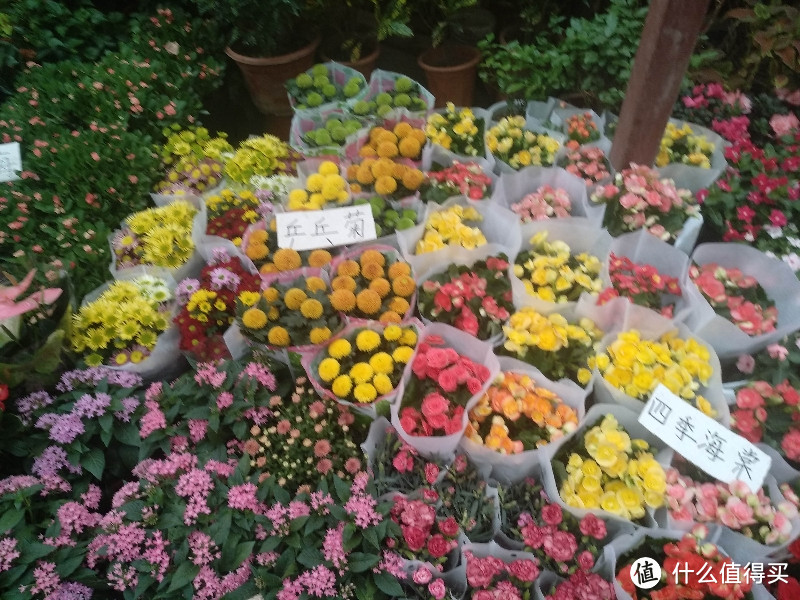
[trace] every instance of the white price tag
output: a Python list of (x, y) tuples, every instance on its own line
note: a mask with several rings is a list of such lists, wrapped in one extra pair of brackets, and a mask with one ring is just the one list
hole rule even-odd
[(279, 248), (291, 248), (299, 251), (359, 243), (377, 238), (374, 219), (370, 203), (315, 211), (299, 211), (275, 214)]
[(0, 144), (0, 182), (14, 181), (19, 179), (18, 173), (22, 171), (22, 165), (20, 144), (16, 142)]
[(701, 412), (660, 384), (649, 399), (638, 419), (641, 424), (684, 457), (713, 477), (726, 483), (741, 480), (754, 492), (761, 487), (771, 465), (771, 458), (750, 442)]

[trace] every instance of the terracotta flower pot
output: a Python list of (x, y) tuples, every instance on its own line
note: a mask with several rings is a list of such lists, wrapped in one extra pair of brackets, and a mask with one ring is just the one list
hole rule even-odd
[(331, 60), (348, 67), (355, 69), (364, 75), (368, 81), (373, 70), (375, 70), (380, 52), (380, 46), (376, 39), (371, 42), (365, 44), (364, 48), (367, 53), (360, 58), (353, 61), (336, 58), (333, 52), (329, 53), (322, 48), (322, 59), (326, 62)]
[(420, 55), (417, 62), (425, 72), (429, 89), (436, 98), (435, 107), (443, 107), (449, 100), (457, 106), (471, 106), (477, 72), (477, 66), (481, 59), (480, 51), (475, 47), (459, 45), (451, 45), (431, 48)]
[(292, 112), (289, 102), (287, 92), (284, 86), (285, 82), (313, 66), (316, 50), (320, 43), (320, 38), (316, 37), (309, 45), (289, 54), (270, 57), (252, 57), (239, 54), (229, 47), (225, 50), (227, 55), (236, 63), (242, 73), (247, 87), (253, 101), (258, 110), (267, 115), (286, 116), (291, 116)]

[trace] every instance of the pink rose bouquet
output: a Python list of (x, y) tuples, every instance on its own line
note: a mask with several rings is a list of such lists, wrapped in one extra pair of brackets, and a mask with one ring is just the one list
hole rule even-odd
[(604, 151), (598, 147), (582, 147), (575, 149), (567, 148), (565, 154), (560, 160), (558, 164), (568, 172), (584, 180), (587, 186), (594, 185), (606, 179), (611, 177), (610, 164)]
[(583, 600), (616, 600), (616, 594), (613, 585), (595, 573), (578, 570), (565, 580), (553, 585), (549, 593), (544, 596), (544, 600), (573, 600), (579, 598)]
[(536, 191), (526, 195), (518, 202), (511, 204), (510, 209), (519, 216), (522, 223), (545, 220), (552, 218), (563, 218), (571, 216), (572, 205), (567, 191), (561, 188), (554, 188), (548, 184), (539, 187)]
[(754, 277), (746, 275), (736, 268), (726, 268), (714, 263), (707, 263), (702, 265), (693, 264), (689, 269), (689, 276), (716, 313), (732, 322), (748, 335), (761, 335), (775, 330), (778, 317), (778, 311), (772, 300), (768, 298), (766, 292)]
[(529, 558), (519, 558), (507, 562), (496, 556), (477, 557), (471, 550), (466, 550), (463, 554), (466, 565), (466, 575), (468, 587), (468, 596), (474, 600), (493, 600), (499, 598), (506, 600), (522, 600), (530, 597), (533, 584), (540, 574), (540, 568), (536, 561)]
[(617, 173), (613, 182), (598, 188), (591, 196), (591, 200), (596, 203), (605, 203), (607, 207), (603, 224), (613, 236), (643, 228), (664, 241), (674, 242), (681, 230), (687, 218), (699, 214), (699, 209), (690, 191), (685, 189), (678, 189), (671, 180), (661, 179), (657, 171), (647, 166), (631, 163), (630, 167)]
[(399, 414), (401, 427), (410, 436), (439, 436), (462, 432), (467, 402), (481, 391), (490, 376), (490, 371), (487, 367), (459, 354), (455, 349), (444, 346), (444, 340), (437, 336), (430, 335), (417, 345), (417, 352), (411, 364), (411, 374), (402, 397)]
[(671, 319), (673, 315), (675, 297), (681, 296), (682, 292), (677, 278), (662, 274), (652, 265), (635, 263), (625, 256), (618, 256), (612, 252), (609, 256), (608, 263), (608, 269), (611, 286), (603, 290), (598, 297), (597, 304), (602, 305), (617, 297), (627, 297), (632, 303), (655, 310)]

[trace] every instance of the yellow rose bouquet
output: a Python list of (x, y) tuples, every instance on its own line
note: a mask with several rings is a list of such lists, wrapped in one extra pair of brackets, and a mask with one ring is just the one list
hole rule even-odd
[[(618, 407), (598, 404), (587, 412), (587, 423), (593, 424), (580, 430), (557, 450), (552, 462), (558, 494), (567, 505), (579, 509), (604, 511), (620, 518), (647, 524), (648, 513), (664, 505), (666, 497), (666, 477), (664, 469), (655, 459), (656, 451), (644, 437), (651, 438), (636, 421), (634, 414)], [(634, 437), (636, 431), (641, 431), (642, 437)]]
[[(646, 339), (637, 329), (629, 329), (619, 333), (599, 352), (589, 359), (589, 368), (596, 369), (605, 384), (621, 392), (633, 401), (616, 394), (602, 400), (621, 403), (633, 410), (640, 409), (660, 383), (710, 417), (727, 419), (728, 412), (721, 396), (712, 384), (712, 380), (718, 360), (704, 343), (691, 336), (681, 336), (677, 329), (672, 329), (652, 339)], [(708, 393), (712, 394), (710, 399), (706, 397)], [(718, 414), (721, 408), (723, 414)]]
[(483, 219), (482, 214), (472, 206), (453, 205), (449, 207), (435, 211), (429, 214), (425, 221), (423, 236), (416, 244), (414, 253), (418, 255), (436, 251), (449, 246), (460, 246), (466, 249), (473, 249), (487, 244), (486, 238), (478, 225)]
[(381, 325), (373, 322), (363, 325), (350, 325), (315, 355), (308, 354), (303, 357), (303, 363), (310, 380), (320, 395), (343, 403), (370, 408), (367, 412), (374, 412), (373, 404), (380, 400), (390, 400), (401, 378), (405, 366), (413, 356), (421, 327), (419, 323)]
[(330, 301), (333, 308), (350, 318), (375, 320), (385, 323), (400, 323), (413, 312), (416, 296), (416, 283), (410, 265), (400, 258), (396, 250), (388, 246), (375, 246), (353, 252), (345, 253), (332, 262), (331, 269), (332, 275)]
[(594, 295), (598, 295), (603, 286), (600, 276), (602, 265), (601, 260), (588, 252), (580, 252), (574, 253), (565, 241), (556, 239), (548, 242), (548, 231), (544, 230), (533, 236), (530, 241), (530, 248), (518, 254), (514, 266), (514, 275), (521, 280), (528, 294), (546, 302), (563, 303), (576, 301), (584, 291)]
[(527, 166), (551, 166), (554, 162), (556, 153), (560, 146), (559, 141), (543, 133), (536, 133), (525, 128), (525, 116), (509, 116), (503, 118), (486, 132), (486, 146), (495, 157), (509, 165), (512, 169), (517, 170)]
[(589, 358), (596, 352), (594, 347), (603, 334), (591, 319), (583, 317), (573, 324), (560, 314), (554, 313), (545, 316), (532, 307), (522, 307), (510, 316), (508, 323), (502, 328), (507, 339), (497, 351), (501, 354), (517, 358), (538, 368), (548, 379), (555, 380), (567, 378), (586, 386), (592, 375), (587, 368)]
[(276, 220), (271, 218), (268, 225), (265, 221), (260, 221), (248, 228), (242, 239), (241, 247), (246, 257), (250, 259), (263, 275), (293, 271), (304, 267), (319, 268), (325, 267), (332, 261), (332, 253), (325, 249), (318, 249), (299, 252), (290, 248), (278, 248), (277, 243)]
[(477, 117), (471, 108), (462, 108), (457, 110), (453, 102), (447, 102), (444, 113), (435, 112), (430, 115), (425, 126), (425, 134), (430, 141), (460, 156), (483, 156), (485, 152), (484, 130), (485, 124), (484, 118)]
[(704, 136), (696, 134), (688, 123), (684, 123), (680, 127), (672, 122), (668, 122), (660, 144), (659, 151), (655, 161), (656, 167), (663, 167), (671, 163), (678, 163), (706, 169), (711, 169), (711, 159), (716, 146)]
[(168, 329), (171, 323), (171, 311), (174, 297), (169, 285), (163, 278), (145, 274), (130, 280), (116, 281), (90, 295), (74, 316), (70, 338), (72, 350), (83, 357), (87, 365), (91, 367), (102, 365), (119, 366), (137, 365), (147, 359), (155, 348), (160, 335)]
[(319, 269), (307, 269), (297, 274), (291, 273), (273, 276), (265, 280), (266, 288), (260, 293), (245, 292), (238, 295), (236, 303), (236, 322), (242, 335), (251, 341), (277, 348), (294, 348), (325, 343), (343, 324), (341, 317), (331, 304), (328, 283)]

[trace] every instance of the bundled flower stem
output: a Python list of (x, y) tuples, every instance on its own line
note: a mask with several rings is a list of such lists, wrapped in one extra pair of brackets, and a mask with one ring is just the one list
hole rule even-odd
[(488, 494), (488, 488), (485, 479), (472, 462), (463, 454), (457, 454), (453, 461), (444, 472), (443, 477), (436, 483), (435, 488), (439, 493), (442, 505), (439, 510), (440, 515), (454, 518), (463, 532), (471, 542), (488, 542), (493, 538), (496, 510), (494, 497)]

